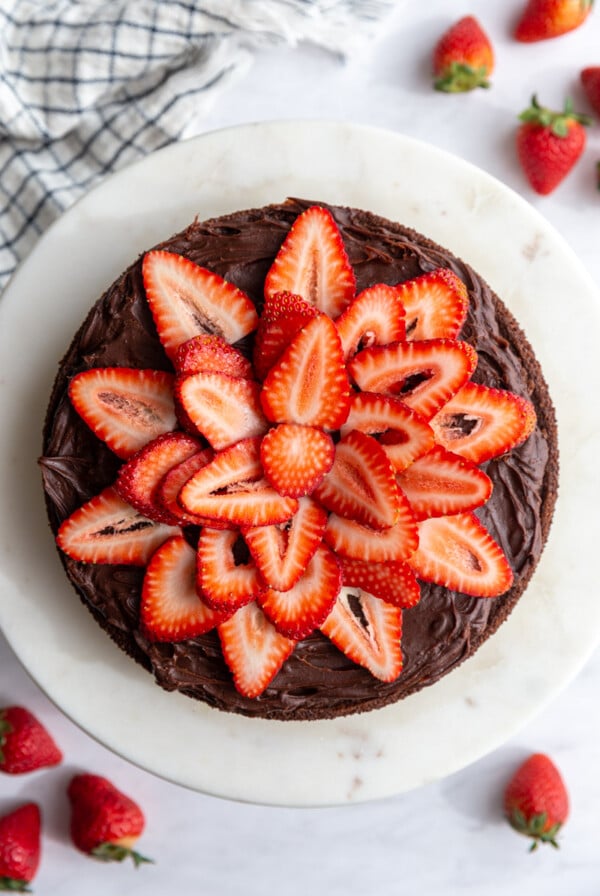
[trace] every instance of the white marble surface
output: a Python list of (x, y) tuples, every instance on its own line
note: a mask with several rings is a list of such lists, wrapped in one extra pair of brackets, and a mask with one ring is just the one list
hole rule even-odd
[[(596, 710), (596, 692), (600, 677), (600, 658), (597, 652), (570, 686), (507, 743), (486, 758), (444, 780), (401, 796), (355, 807), (313, 810), (271, 809), (222, 801), (185, 791), (137, 769), (111, 754), (69, 723), (30, 682), (3, 641), (0, 645), (0, 702), (23, 702), (37, 712), (55, 733), (67, 756), (64, 768), (23, 778), (0, 780), (0, 806), (17, 798), (40, 799), (47, 819), (44, 862), (35, 887), (38, 893), (80, 894), (83, 880), (86, 893), (161, 893), (186, 890), (213, 893), (263, 892), (274, 888), (293, 894), (306, 891), (354, 894), (377, 891), (393, 894), (418, 886), (423, 893), (505, 893), (545, 892), (552, 894), (597, 892), (600, 863), (595, 815), (600, 795), (600, 722)], [(589, 150), (579, 167), (553, 196), (540, 199), (529, 191), (515, 163), (512, 148), (515, 115), (535, 89), (546, 103), (560, 103), (567, 91), (580, 100), (576, 79), (580, 65), (598, 62), (600, 22), (597, 12), (585, 28), (559, 41), (524, 48), (507, 37), (514, 9), (481, 0), (470, 5), (496, 40), (499, 64), (492, 91), (464, 97), (445, 97), (430, 92), (427, 77), (427, 50), (443, 26), (467, 10), (454, 0), (432, 0), (424, 11), (409, 3), (389, 22), (388, 31), (372, 54), (345, 67), (311, 49), (270, 51), (262, 56), (244, 82), (234, 87), (202, 125), (205, 130), (251, 120), (308, 117), (334, 118), (380, 126), (423, 139), (472, 161), (524, 195), (560, 232), (600, 284), (598, 196), (594, 189), (593, 163), (600, 154), (600, 129), (590, 132)], [(160, 861), (135, 873), (129, 868), (99, 866), (74, 853), (67, 843), (63, 785), (73, 768), (88, 768), (108, 775), (138, 797), (149, 817), (144, 849)], [(574, 813), (564, 833), (562, 850), (527, 855), (525, 842), (507, 829), (500, 815), (499, 798), (503, 783), (516, 761), (533, 749), (550, 752), (564, 772), (572, 794)]]

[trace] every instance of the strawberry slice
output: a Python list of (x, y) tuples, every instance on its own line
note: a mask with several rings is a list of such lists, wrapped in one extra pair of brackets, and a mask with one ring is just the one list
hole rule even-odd
[(423, 341), (402, 342), (387, 346), (377, 346), (363, 350), (353, 358), (348, 367), (349, 371), (361, 390), (385, 393), (395, 395), (428, 420), (454, 395), (469, 378), (474, 371), (477, 361), (476, 351), (468, 343), (447, 339), (432, 339)]
[(185, 376), (191, 375), (202, 371), (216, 371), (229, 376), (251, 379), (253, 375), (252, 366), (249, 360), (237, 349), (220, 336), (212, 335), (199, 335), (178, 346), (174, 360), (174, 365), (178, 374)]
[(158, 495), (158, 490), (162, 480), (171, 469), (198, 452), (201, 447), (197, 440), (182, 432), (171, 432), (160, 436), (144, 447), (126, 462), (121, 468), (114, 486), (120, 496), (143, 515), (151, 519), (171, 525), (179, 525), (179, 515), (173, 515), (166, 510)]
[(70, 382), (68, 392), (74, 408), (94, 433), (120, 458), (127, 459), (154, 438), (175, 428), (177, 423), (173, 397), (173, 375), (162, 371), (127, 368), (95, 368), (77, 373)]
[(219, 453), (188, 481), (179, 494), (179, 502), (185, 512), (238, 526), (250, 527), (285, 522), (296, 512), (298, 504), (295, 499), (279, 495), (262, 476), (262, 468), (260, 462), (260, 438), (244, 439)]
[(397, 476), (397, 482), (409, 501), (417, 520), (460, 513), (472, 510), (484, 504), (490, 497), (492, 490), (492, 480), (473, 463), (447, 450), (440, 445), (436, 445), (431, 451), (417, 460), (409, 467)]
[[(420, 598), (420, 588), (415, 576), (409, 565), (401, 561), (378, 563), (371, 563), (364, 560), (338, 557), (342, 572), (342, 583), (345, 589), (358, 596), (362, 593), (369, 594), (395, 606), (401, 608), (408, 608), (416, 605)], [(355, 589), (359, 589), (357, 595)]]
[(331, 468), (335, 454), (335, 447), (331, 436), (321, 429), (295, 424), (281, 424), (271, 429), (263, 439), (261, 445), (261, 460), (267, 479), (280, 494), (293, 497), (300, 497), (311, 493)]
[(242, 439), (249, 438), (266, 432), (268, 425), (262, 412), (260, 401), (260, 386), (254, 381), (230, 376), (212, 371), (202, 371), (190, 376), (178, 377), (175, 386), (176, 398), (181, 404), (188, 418), (215, 450), (221, 450)]
[(310, 561), (304, 573), (292, 588), (282, 592), (268, 587), (258, 598), (258, 602), (266, 616), (271, 620), (280, 634), (298, 640), (306, 637), (322, 623), (330, 612), (335, 602), (341, 586), (341, 571), (335, 556), (325, 545), (320, 545)]
[(501, 455), (525, 441), (536, 426), (536, 413), (531, 402), (510, 392), (468, 382), (462, 387), (430, 421), (431, 426), (435, 433), (437, 441), (453, 452), (477, 464)]
[(72, 559), (88, 563), (105, 564), (145, 565), (152, 554), (163, 542), (179, 530), (144, 517), (129, 504), (124, 501), (113, 487), (108, 487), (77, 510), (61, 524), (56, 539), (58, 547)]
[(229, 343), (237, 342), (256, 328), (258, 317), (253, 303), (242, 291), (216, 274), (197, 265), (183, 256), (162, 250), (152, 250), (144, 256), (142, 272), (147, 301), (153, 316), (160, 340), (169, 358), (174, 361), (179, 346), (195, 336), (204, 334), (220, 336)]
[(507, 591), (513, 580), (513, 574), (502, 550), (473, 513), (465, 513), (451, 516), (428, 519), (419, 523), (419, 547), (407, 562), (420, 580), (434, 583), (459, 592), (477, 597), (496, 597)]
[(320, 627), (321, 632), (327, 636), (338, 649), (354, 662), (368, 669), (375, 678), (384, 681), (394, 681), (401, 672), (403, 662), (401, 648), (402, 622), (402, 610), (367, 593), (355, 594), (354, 589), (343, 587), (331, 613)]
[(433, 447), (434, 441), (434, 432), (425, 420), (400, 400), (393, 397), (369, 392), (363, 392), (352, 395), (349, 415), (340, 432), (343, 437), (354, 429), (376, 436), (388, 457), (395, 471), (399, 472)]
[(406, 309), (406, 338), (410, 340), (426, 340), (436, 338), (456, 338), (465, 320), (469, 305), (468, 291), (464, 283), (451, 269), (439, 268), (398, 285), (399, 297)]
[(280, 591), (286, 591), (293, 587), (303, 573), (322, 540), (327, 521), (327, 513), (315, 502), (306, 496), (298, 500), (298, 510), (289, 523), (281, 526), (263, 526), (246, 529), (243, 534), (248, 547), (264, 581), (273, 588)]
[(172, 468), (161, 480), (156, 491), (155, 500), (172, 518), (177, 519), (180, 526), (193, 525), (199, 526), (208, 525), (217, 526), (215, 522), (203, 517), (195, 516), (184, 511), (179, 503), (178, 498), (181, 490), (191, 477), (213, 459), (214, 455), (211, 448), (200, 450)]
[(232, 617), (219, 625), (218, 630), (224, 658), (233, 676), (234, 684), (239, 693), (250, 698), (258, 697), (269, 685), (295, 648), (297, 642), (279, 634), (254, 601), (236, 611)]
[(225, 620), (229, 614), (225, 612), (216, 612), (205, 604), (196, 591), (195, 580), (196, 554), (194, 550), (182, 536), (178, 535), (167, 540), (153, 555), (148, 565), (143, 582), (140, 610), (140, 621), (143, 632), (150, 641), (176, 642), (201, 635), (209, 631)]
[(318, 310), (300, 297), (288, 292), (279, 292), (267, 296), (257, 330), (253, 355), (254, 371), (259, 380), (263, 380), (272, 366), (277, 362), (285, 349), (302, 328), (319, 314)]
[(337, 318), (354, 297), (356, 284), (353, 270), (348, 259), (340, 232), (331, 213), (323, 208), (314, 205), (297, 217), (285, 239), (266, 277), (265, 284), (265, 297), (277, 292), (286, 291), (296, 294), (332, 318)]
[(381, 284), (377, 284), (362, 291), (335, 322), (342, 344), (344, 357), (347, 361), (361, 349), (375, 345), (384, 345), (405, 339), (405, 311), (398, 292), (398, 287)]
[(335, 514), (330, 514), (324, 536), (324, 540), (339, 556), (358, 559), (371, 563), (406, 560), (416, 549), (418, 542), (418, 534), (417, 525), (408, 500), (401, 494), (400, 511), (400, 519), (394, 526), (381, 530), (376, 530)]
[(276, 363), (270, 370), (264, 382), (261, 397), (262, 407), (269, 421), (293, 423), (336, 429), (342, 425), (348, 414), (350, 395), (350, 386), (346, 372), (341, 343), (334, 323), (324, 315), (320, 315), (305, 326), (292, 341)]
[(393, 469), (385, 451), (374, 438), (354, 429), (338, 443), (335, 450), (335, 458), (332, 468), (314, 492), (314, 497), (332, 512), (368, 526), (379, 529), (393, 526), (398, 521), (400, 496)]
[(245, 563), (240, 557), (240, 546), (245, 549), (239, 530), (221, 530), (205, 527), (201, 532), (198, 544), (197, 567), (197, 588), (206, 603), (215, 610), (235, 610), (255, 599), (264, 588), (264, 584), (254, 563)]

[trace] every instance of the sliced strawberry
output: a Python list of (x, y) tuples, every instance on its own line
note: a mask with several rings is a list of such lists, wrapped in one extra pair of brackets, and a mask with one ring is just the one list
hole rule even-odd
[(520, 444), (532, 433), (536, 423), (536, 413), (531, 402), (510, 392), (468, 382), (458, 391), (430, 421), (431, 426), (435, 433), (437, 441), (453, 452), (477, 464), (501, 455)]
[(215, 450), (221, 450), (242, 439), (253, 437), (266, 432), (268, 425), (262, 412), (260, 400), (260, 386), (254, 381), (227, 375), (212, 371), (202, 371), (192, 375), (177, 378), (175, 390), (177, 401), (180, 402), (187, 416), (196, 428), (209, 442)]
[(353, 270), (348, 259), (340, 232), (331, 213), (321, 207), (313, 206), (297, 217), (282, 245), (267, 275), (265, 282), (265, 296), (278, 292), (287, 291), (298, 295), (332, 318), (337, 317), (354, 297), (356, 284)]
[(158, 491), (162, 480), (170, 470), (199, 451), (201, 447), (197, 440), (182, 432), (171, 432), (160, 436), (140, 450), (121, 467), (115, 485), (120, 496), (143, 515), (151, 519), (171, 525), (179, 525), (179, 515), (173, 515), (166, 510), (158, 495)]
[(144, 578), (140, 608), (140, 620), (143, 631), (150, 640), (157, 641), (176, 642), (201, 635), (214, 628), (226, 619), (229, 613), (217, 612), (207, 606), (196, 591), (195, 582), (196, 555), (194, 550), (180, 534), (169, 539), (154, 553), (148, 565)]
[(296, 512), (298, 504), (295, 499), (279, 495), (262, 476), (262, 468), (260, 462), (260, 438), (243, 440), (216, 454), (213, 460), (198, 471), (181, 490), (178, 501), (186, 512), (239, 526), (249, 527), (285, 522)]
[(401, 494), (400, 519), (393, 527), (380, 530), (361, 525), (353, 520), (347, 519), (336, 514), (330, 514), (324, 536), (326, 543), (340, 556), (359, 559), (372, 563), (406, 560), (416, 549), (418, 542), (417, 524), (407, 499)]
[(252, 366), (249, 360), (237, 349), (220, 336), (212, 335), (199, 335), (178, 346), (174, 360), (174, 365), (178, 374), (185, 376), (191, 375), (202, 371), (216, 371), (229, 376), (251, 379), (253, 375)]
[(69, 383), (69, 397), (75, 409), (94, 433), (120, 458), (127, 459), (154, 438), (175, 428), (177, 423), (173, 397), (174, 376), (166, 372), (128, 368), (94, 368), (76, 374)]
[(179, 346), (193, 337), (204, 334), (220, 336), (229, 343), (236, 342), (256, 328), (258, 317), (253, 303), (243, 292), (216, 274), (180, 255), (161, 250), (152, 250), (144, 256), (142, 271), (147, 300), (162, 344), (169, 357), (174, 360)]
[(152, 554), (166, 539), (178, 533), (178, 529), (147, 519), (121, 498), (113, 487), (109, 487), (83, 505), (61, 524), (56, 539), (59, 548), (73, 559), (93, 564), (110, 564), (145, 565)]
[(351, 588), (343, 587), (332, 611), (320, 628), (338, 649), (354, 662), (368, 669), (375, 678), (384, 681), (394, 681), (401, 672), (403, 663), (401, 647), (402, 623), (402, 610), (367, 593), (362, 592), (357, 596)]
[(274, 422), (286, 422), (336, 429), (340, 427), (346, 419), (349, 407), (350, 391), (340, 340), (333, 322), (324, 315), (320, 315), (305, 326), (292, 341), (268, 374), (264, 382), (261, 397), (262, 407), (268, 419)]
[(304, 326), (321, 313), (313, 306), (306, 302), (300, 297), (288, 292), (279, 292), (267, 296), (256, 334), (253, 356), (255, 374), (260, 380), (264, 379), (270, 369), (279, 359), (285, 349)]
[(330, 511), (368, 526), (380, 529), (393, 526), (398, 521), (400, 496), (393, 469), (385, 451), (373, 437), (354, 429), (337, 444), (332, 468), (314, 492), (314, 496)]
[(477, 597), (495, 597), (507, 591), (513, 580), (513, 574), (502, 550), (473, 513), (465, 513), (452, 516), (428, 519), (419, 523), (419, 546), (408, 562), (418, 578), (459, 592)]
[(300, 497), (311, 493), (331, 468), (335, 454), (335, 447), (332, 438), (321, 429), (297, 424), (281, 424), (272, 428), (262, 441), (261, 448), (261, 460), (266, 477), (273, 486), (280, 494), (295, 497)]
[(393, 562), (375, 563), (367, 562), (363, 560), (339, 557), (338, 560), (342, 570), (342, 583), (347, 592), (351, 589), (354, 594), (366, 593), (392, 604), (400, 608), (408, 608), (416, 605), (420, 598), (420, 587), (412, 570), (406, 563), (399, 561)]
[(238, 559), (239, 543), (244, 547), (239, 530), (221, 530), (205, 527), (201, 532), (198, 544), (197, 567), (197, 588), (207, 604), (216, 610), (235, 610), (255, 599), (265, 587), (253, 562), (247, 563)]
[(361, 351), (349, 364), (349, 371), (361, 390), (385, 393), (395, 395), (428, 420), (456, 393), (472, 374), (477, 362), (477, 353), (468, 343), (447, 339), (432, 339), (423, 341), (402, 342), (387, 346), (377, 346)]
[(468, 291), (462, 280), (452, 271), (446, 268), (439, 268), (398, 285), (399, 297), (406, 309), (406, 338), (410, 340), (426, 340), (436, 338), (456, 338), (465, 320), (469, 305)]
[(258, 697), (269, 685), (295, 648), (297, 642), (280, 635), (254, 601), (241, 608), (229, 619), (218, 626), (218, 632), (221, 642), (224, 659), (232, 673), (235, 687), (243, 695), (250, 698)]
[(171, 517), (178, 520), (180, 526), (193, 525), (199, 526), (208, 525), (216, 526), (215, 522), (202, 517), (195, 516), (184, 511), (179, 503), (178, 498), (180, 491), (193, 475), (213, 459), (214, 454), (211, 448), (200, 450), (172, 468), (162, 479), (157, 489), (155, 499)]
[(322, 540), (327, 521), (327, 514), (318, 504), (307, 497), (301, 497), (298, 502), (298, 511), (288, 524), (277, 526), (261, 526), (244, 530), (244, 538), (264, 581), (271, 587), (280, 591), (285, 591), (293, 587), (303, 573)]
[(333, 607), (341, 586), (341, 571), (335, 556), (325, 545), (320, 545), (310, 561), (304, 573), (292, 588), (282, 592), (268, 587), (257, 599), (265, 614), (273, 623), (279, 633), (298, 640), (307, 636), (323, 622)]
[(436, 445), (432, 450), (417, 460), (397, 476), (397, 482), (409, 501), (417, 520), (460, 513), (472, 510), (484, 504), (490, 497), (492, 490), (492, 482), (488, 476), (473, 463), (447, 450), (440, 445)]
[(375, 436), (385, 451), (395, 471), (401, 471), (433, 446), (434, 442), (434, 432), (424, 419), (400, 400), (393, 397), (370, 392), (353, 393), (348, 417), (340, 432), (343, 437), (353, 429)]
[(352, 302), (335, 322), (341, 341), (346, 361), (353, 356), (361, 349), (375, 345), (384, 345), (405, 339), (405, 311), (396, 287), (383, 284), (378, 284), (364, 290)]

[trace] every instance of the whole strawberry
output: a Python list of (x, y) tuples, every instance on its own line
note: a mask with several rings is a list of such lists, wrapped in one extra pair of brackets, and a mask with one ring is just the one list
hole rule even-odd
[(553, 762), (544, 754), (538, 753), (530, 756), (517, 770), (507, 785), (504, 796), (504, 805), (505, 813), (511, 825), (516, 831), (532, 838), (531, 852), (537, 848), (538, 843), (549, 843), (558, 849), (557, 834), (569, 815), (569, 799), (562, 777)]
[(466, 16), (455, 23), (443, 34), (434, 50), (433, 58), (434, 88), (446, 92), (464, 92), (479, 87), (488, 88), (490, 84), (488, 79), (494, 69), (494, 53), (490, 40), (474, 16)]
[(522, 42), (534, 42), (560, 36), (579, 27), (585, 21), (592, 9), (594, 0), (529, 0), (515, 29), (515, 38)]
[(71, 804), (71, 837), (76, 847), (85, 853), (105, 861), (121, 861), (130, 856), (136, 867), (143, 863), (153, 861), (132, 850), (133, 846), (144, 829), (145, 819), (140, 807), (131, 799), (120, 791), (106, 778), (90, 774), (79, 774), (72, 779), (68, 788), (68, 794)]
[(589, 117), (575, 113), (570, 100), (566, 100), (564, 112), (557, 112), (541, 107), (534, 95), (530, 107), (522, 112), (519, 118), (522, 123), (517, 132), (516, 141), (518, 157), (525, 174), (534, 190), (541, 195), (546, 195), (553, 191), (572, 169), (584, 150), (586, 139), (584, 126), (591, 123)]
[(0, 818), (0, 891), (31, 892), (27, 885), (35, 876), (40, 860), (40, 811), (36, 804), (28, 803)]
[(588, 99), (595, 111), (600, 115), (600, 66), (593, 66), (585, 68), (581, 71), (580, 76), (581, 81)]
[(62, 759), (62, 753), (46, 729), (27, 709), (17, 706), (10, 706), (0, 710), (0, 770), (10, 774), (17, 774), (29, 772), (42, 768), (59, 764)]

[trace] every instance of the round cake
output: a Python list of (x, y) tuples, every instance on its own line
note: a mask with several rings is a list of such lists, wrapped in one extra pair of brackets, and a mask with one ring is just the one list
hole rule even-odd
[[(68, 579), (87, 608), (115, 643), (154, 675), (161, 688), (178, 691), (224, 711), (280, 720), (314, 720), (371, 710), (399, 700), (434, 683), (469, 657), (498, 629), (524, 593), (543, 550), (551, 522), (557, 490), (558, 462), (555, 416), (542, 371), (521, 328), (499, 298), (470, 266), (417, 232), (366, 211), (290, 199), (283, 203), (195, 222), (134, 262), (94, 305), (61, 362), (48, 407), (40, 462), (49, 520)], [(227, 367), (229, 355), (211, 377), (244, 380), (262, 422), (244, 430), (239, 437), (258, 451), (266, 467), (268, 443), (298, 427), (318, 431), (324, 453), (317, 484), (281, 487), (286, 508), (317, 504), (329, 530), (340, 517), (379, 535), (392, 530), (406, 507), (417, 539), (404, 553), (382, 561), (389, 579), (406, 575), (418, 582), (387, 602), (380, 586), (369, 589), (364, 560), (343, 549), (327, 532), (311, 556), (327, 555), (325, 566), (338, 570), (339, 580), (326, 612), (296, 629), (296, 618), (281, 625), (273, 601), (289, 593), (258, 576), (272, 595), (234, 605), (262, 608), (281, 643), (279, 668), (256, 695), (240, 685), (231, 638), (243, 613), (232, 604), (208, 603), (215, 620), (208, 631), (188, 638), (163, 636), (144, 621), (141, 604), (151, 591), (150, 578), (163, 542), (208, 557), (208, 529), (219, 551), (234, 529), (236, 569), (254, 570), (254, 543), (246, 532), (262, 534), (273, 525), (283, 532), (293, 512), (228, 525), (208, 503), (185, 504), (186, 490), (179, 491), (180, 530), (169, 515), (157, 517), (153, 556), (128, 562), (90, 562), (68, 548), (66, 533), (82, 508), (116, 484), (122, 500), (130, 498), (127, 487), (138, 482), (137, 454), (119, 452), (75, 407), (73, 384), (82, 373), (99, 369), (153, 371), (175, 394), (176, 421), (162, 427), (198, 441), (196, 455), (206, 451), (202, 466), (230, 450), (232, 440), (208, 440), (201, 423), (191, 418), (185, 390), (198, 374), (183, 372), (156, 307), (150, 301), (148, 260), (163, 261), (178, 256), (223, 280), (237, 301), (240, 291), (262, 317), (240, 338), (227, 339), (248, 365), (242, 374)], [(301, 419), (283, 417), (268, 388), (285, 368), (284, 360), (327, 314), (307, 312), (291, 282), (287, 290), (282, 254), (295, 252), (296, 224), (315, 209), (328, 217), (340, 238), (353, 294), (403, 295), (399, 287), (443, 271), (469, 295), (458, 339), (411, 333), (408, 318), (403, 338), (393, 337), (393, 345), (453, 342), (472, 363), (468, 383), (513, 395), (524, 421), (522, 436), (487, 460), (462, 453), (475, 489), (490, 487), (476, 509), (435, 510), (429, 538), (429, 515), (412, 496), (420, 487), (418, 459), (404, 471), (393, 469), (401, 500), (389, 520), (365, 499), (358, 514), (346, 513), (340, 495), (331, 497), (344, 452), (363, 457), (368, 441), (378, 456), (398, 443), (399, 437), (380, 436), (382, 428), (348, 424), (348, 415)], [(498, 549), (509, 576), (501, 593), (478, 597), (429, 569), (426, 545), (440, 537), (440, 522), (475, 516)], [(343, 609), (367, 630), (372, 623), (364, 598), (374, 593), (376, 606), (392, 614), (401, 651), (394, 674), (375, 675), (335, 637), (332, 607), (338, 593), (344, 593)], [(420, 389), (423, 376), (408, 375), (387, 390), (368, 370), (389, 347), (365, 325), (350, 355), (346, 352), (349, 385), (336, 403), (374, 401), (387, 391), (386, 408), (402, 404)], [(425, 455), (456, 459), (463, 436), (469, 444), (476, 418), (447, 398), (424, 420), (435, 436)], [(284, 319), (302, 320), (288, 346), (257, 375), (257, 342), (265, 343), (267, 305), (276, 285), (284, 285), (276, 299), (291, 310)], [(224, 337), (209, 316), (195, 314), (199, 334), (213, 340)], [(468, 552), (460, 561), (482, 575), (480, 559)], [(323, 331), (347, 312), (348, 300), (329, 316)], [(202, 599), (202, 558), (196, 568), (198, 601)], [(270, 470), (265, 495), (278, 490)], [(215, 486), (213, 498), (227, 496), (228, 486)], [(205, 523), (207, 534), (205, 554), (199, 548)], [(321, 390), (336, 399), (337, 394), (328, 382)]]

